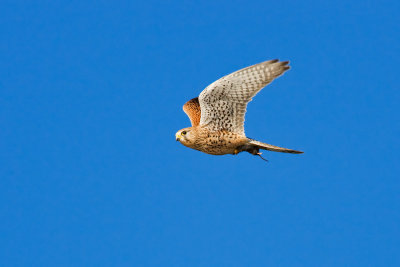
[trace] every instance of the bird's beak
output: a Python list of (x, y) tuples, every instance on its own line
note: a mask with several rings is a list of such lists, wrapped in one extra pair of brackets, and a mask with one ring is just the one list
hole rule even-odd
[(176, 133), (176, 141), (180, 141), (180, 137), (178, 133)]

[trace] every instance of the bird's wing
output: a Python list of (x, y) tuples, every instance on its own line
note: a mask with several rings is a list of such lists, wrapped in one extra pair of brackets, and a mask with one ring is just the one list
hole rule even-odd
[(193, 127), (199, 125), (201, 113), (200, 105), (199, 102), (198, 97), (197, 97), (190, 100), (183, 105), (183, 110), (187, 115), (189, 118)]
[(277, 60), (269, 60), (237, 71), (221, 78), (210, 85), (201, 92), (199, 99), (201, 110), (201, 114), (200, 125), (204, 126), (213, 131), (222, 130), (222, 129), (244, 135), (244, 120), (247, 104), (260, 90), (291, 67), (288, 66), (289, 61), (280, 62)]

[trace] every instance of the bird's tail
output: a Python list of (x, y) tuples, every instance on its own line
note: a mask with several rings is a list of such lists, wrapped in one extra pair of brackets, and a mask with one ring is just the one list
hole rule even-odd
[(271, 151), (287, 153), (300, 154), (305, 152), (289, 149), (280, 147), (264, 143), (254, 140), (250, 139), (252, 140), (248, 143), (257, 147), (257, 148)]

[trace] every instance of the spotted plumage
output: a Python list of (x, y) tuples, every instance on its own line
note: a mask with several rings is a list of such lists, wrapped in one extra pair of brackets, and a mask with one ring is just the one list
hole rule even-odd
[(263, 143), (246, 137), (244, 130), (244, 122), (247, 104), (263, 88), (279, 76), (289, 69), (288, 61), (280, 62), (277, 60), (270, 60), (240, 70), (223, 77), (211, 84), (201, 92), (199, 97), (189, 100), (183, 107), (184, 112), (187, 114), (191, 121), (192, 126), (181, 130), (176, 133), (176, 139), (186, 146), (206, 153), (215, 155), (236, 154), (245, 151), (255, 155), (260, 155), (260, 149), (289, 153), (302, 153), (304, 152), (279, 147)]

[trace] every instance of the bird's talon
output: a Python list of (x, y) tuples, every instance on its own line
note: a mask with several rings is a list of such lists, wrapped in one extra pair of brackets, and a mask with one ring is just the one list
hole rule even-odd
[(255, 155), (257, 155), (263, 160), (267, 162), (269, 161), (260, 155), (263, 153), (259, 152)]

